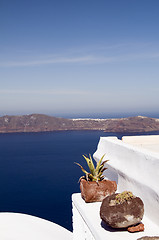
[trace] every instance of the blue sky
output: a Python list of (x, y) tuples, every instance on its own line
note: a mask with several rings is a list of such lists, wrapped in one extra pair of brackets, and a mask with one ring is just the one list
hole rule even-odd
[(26, 0), (0, 0), (0, 53), (0, 115), (11, 114), (18, 114), (41, 113), (58, 116), (84, 116), (131, 115), (141, 114), (159, 115), (159, 18), (159, 0), (83, 0), (79, 1), (71, 0)]

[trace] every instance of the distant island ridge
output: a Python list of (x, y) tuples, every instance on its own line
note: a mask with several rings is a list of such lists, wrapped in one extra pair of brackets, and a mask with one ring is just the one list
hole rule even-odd
[(113, 118), (107, 119), (79, 118), (71, 119), (55, 117), (42, 114), (29, 114), (31, 115), (12, 116), (8, 115), (0, 117), (0, 133), (23, 132), (37, 132), (58, 131), (81, 130), (98, 130), (106, 132), (142, 132), (159, 131), (159, 119), (155, 118), (147, 117), (143, 116), (139, 116), (123, 118)]

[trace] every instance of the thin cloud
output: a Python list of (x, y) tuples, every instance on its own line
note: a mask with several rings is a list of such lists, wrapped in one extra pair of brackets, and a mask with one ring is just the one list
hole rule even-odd
[(32, 90), (16, 89), (0, 89), (0, 94), (27, 94), (44, 95), (86, 95), (91, 93), (89, 91), (71, 90), (57, 90), (59, 89), (55, 90)]
[(54, 64), (94, 64), (107, 63), (111, 63), (127, 61), (141, 60), (142, 58), (143, 60), (150, 59), (158, 59), (159, 57), (159, 53), (157, 52), (147, 52), (149, 53), (143, 52), (145, 53), (134, 53), (126, 54), (122, 55), (122, 54), (114, 56), (106, 56), (105, 57), (104, 52), (102, 56), (100, 55), (89, 55), (85, 56), (69, 57), (55, 57), (47, 59), (36, 60), (26, 61), (16, 61), (0, 62), (0, 67), (30, 67), (47, 65)]
[(6, 62), (0, 63), (0, 67), (29, 67), (45, 65), (56, 64), (74, 64), (78, 63), (87, 64), (91, 64), (108, 63), (117, 62), (125, 60), (127, 60), (128, 56), (117, 56), (113, 57), (97, 56), (82, 56), (84, 57), (66, 58), (64, 57), (60, 58), (48, 59), (31, 61), (21, 62)]
[(22, 62), (18, 62), (14, 61), (12, 62), (0, 63), (0, 66), (7, 67), (19, 67), (36, 66), (43, 65), (54, 64), (71, 63), (87, 63), (91, 62), (95, 60), (94, 57), (90, 56), (85, 56), (81, 57), (69, 58), (65, 57), (49, 59), (38, 60)]

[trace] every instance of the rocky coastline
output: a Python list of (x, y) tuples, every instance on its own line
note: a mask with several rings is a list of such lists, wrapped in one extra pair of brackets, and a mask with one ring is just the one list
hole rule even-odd
[(151, 118), (142, 116), (130, 117), (126, 118), (98, 119), (80, 118), (82, 119), (70, 119), (54, 117), (42, 114), (29, 114), (31, 115), (11, 116), (7, 115), (0, 118), (0, 133), (23, 132), (37, 132), (58, 131), (81, 130), (98, 130), (106, 132), (142, 132), (159, 131), (159, 119), (155, 118)]

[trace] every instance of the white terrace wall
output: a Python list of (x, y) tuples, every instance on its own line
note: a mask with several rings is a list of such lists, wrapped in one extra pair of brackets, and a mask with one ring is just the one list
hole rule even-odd
[(116, 180), (118, 187), (118, 193), (126, 190), (131, 191), (137, 196), (138, 196), (143, 200), (145, 207), (145, 215), (151, 220), (159, 226), (159, 153), (151, 152), (145, 149), (140, 148), (136, 147), (117, 139), (116, 137), (101, 137), (98, 145), (97, 150), (94, 154), (95, 161), (98, 161), (106, 153), (104, 160), (108, 159), (110, 160), (107, 164), (108, 170), (104, 171), (107, 178), (112, 180)]
[(124, 136), (122, 139), (123, 142), (131, 144), (131, 145), (146, 149), (152, 152), (152, 151), (158, 153), (159, 155), (159, 135), (146, 135), (142, 136)]

